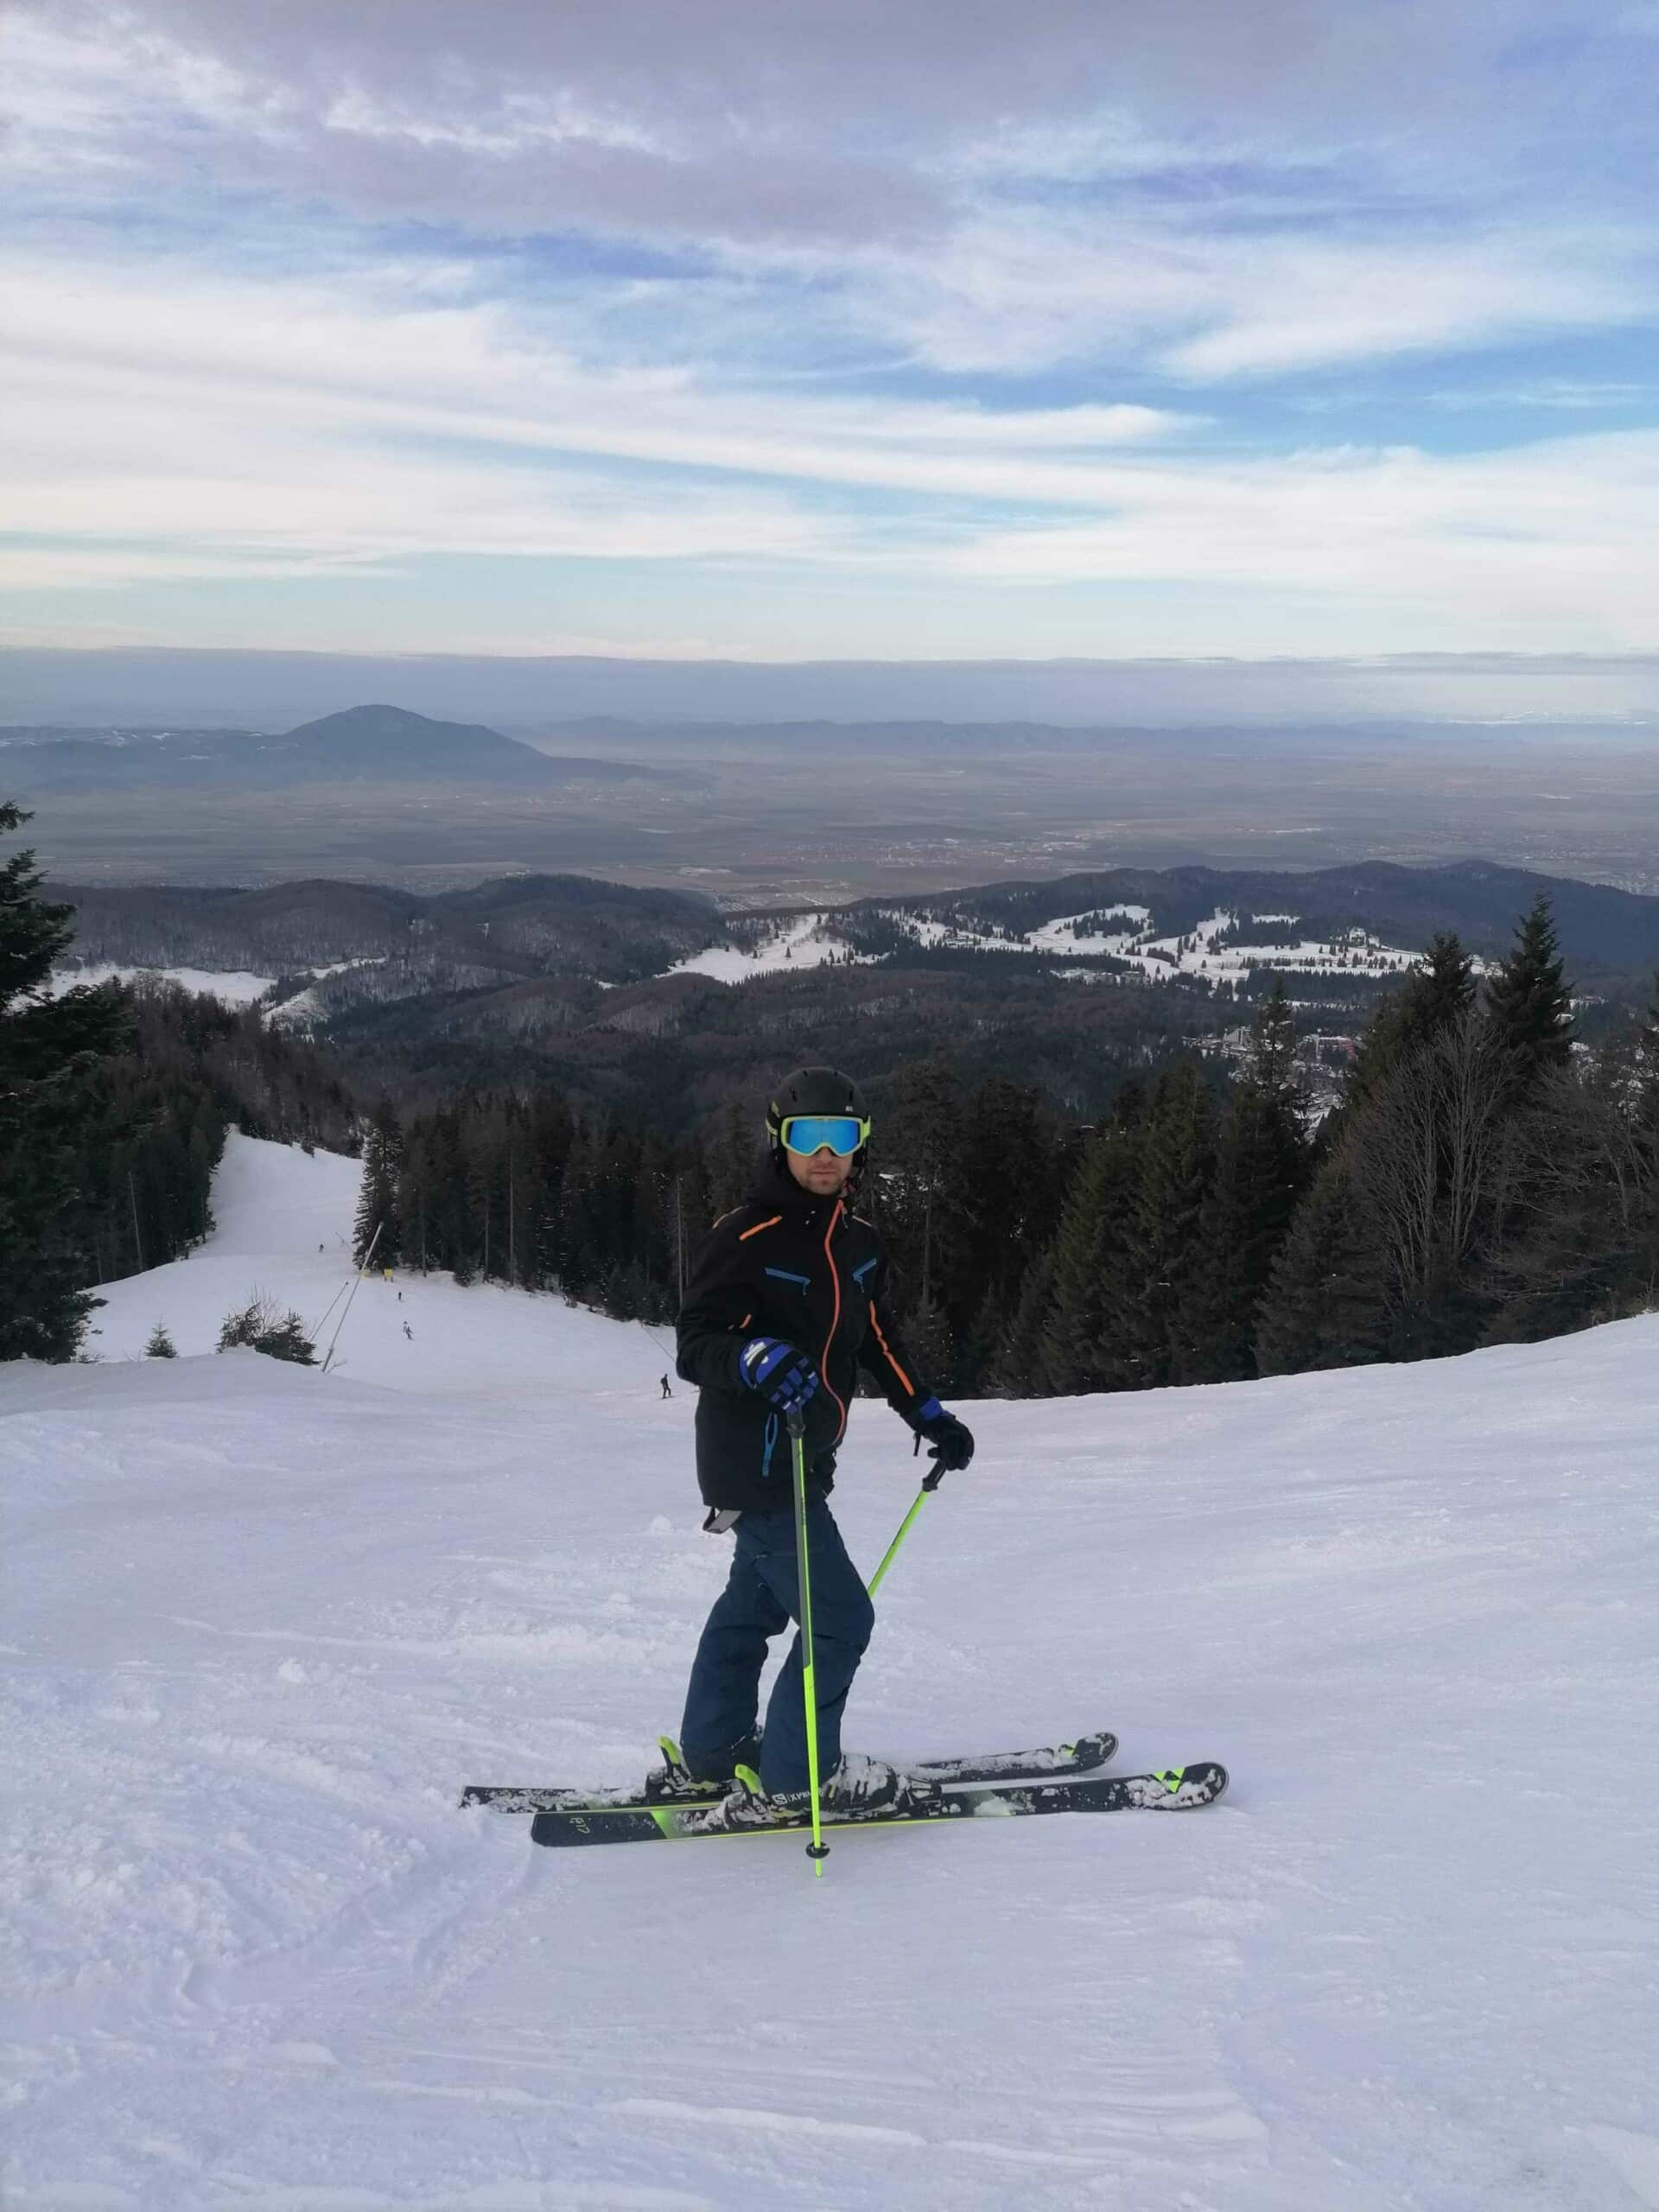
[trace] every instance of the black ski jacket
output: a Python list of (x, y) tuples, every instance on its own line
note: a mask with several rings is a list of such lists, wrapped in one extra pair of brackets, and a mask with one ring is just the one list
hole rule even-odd
[(889, 1261), (883, 1241), (870, 1222), (848, 1211), (843, 1198), (818, 1199), (774, 1162), (746, 1203), (718, 1219), (697, 1250), (677, 1321), (677, 1373), (700, 1388), (696, 1421), (697, 1475), (703, 1500), (713, 1510), (766, 1510), (785, 1509), (793, 1497), (791, 1445), (784, 1418), (742, 1381), (738, 1363), (743, 1346), (758, 1335), (777, 1338), (807, 1353), (818, 1369), (822, 1385), (804, 1410), (809, 1499), (829, 1491), (860, 1365), (874, 1376), (891, 1405), (914, 1427), (917, 1412), (932, 1397), (891, 1324), (885, 1300)]

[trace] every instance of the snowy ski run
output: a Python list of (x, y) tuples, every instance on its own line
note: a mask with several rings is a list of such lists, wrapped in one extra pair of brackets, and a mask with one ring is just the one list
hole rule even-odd
[[(186, 1260), (101, 1288), (91, 1365), (0, 1367), (5, 1621), (0, 1630), (0, 2202), (19, 2212), (1659, 2212), (1659, 1802), (1644, 1780), (1659, 1763), (1659, 1313), (1471, 1356), (1192, 1389), (974, 1404), (975, 1465), (932, 1500), (883, 1586), (843, 1736), (905, 1764), (938, 1746), (1038, 1743), (1055, 1720), (1111, 1713), (1126, 1773), (1213, 1748), (1233, 1770), (1227, 1795), (1198, 1817), (958, 1821), (947, 1836), (840, 1839), (815, 1880), (801, 1839), (733, 1853), (532, 1850), (523, 1823), (456, 1810), (467, 1779), (519, 1777), (637, 1785), (653, 1725), (679, 1711), (692, 1652), (732, 1551), (699, 1529), (690, 1390), (659, 1396), (672, 1338), (545, 1297), (407, 1270), (361, 1283), (327, 1376), (215, 1345), (223, 1316), (259, 1287), (330, 1332), (344, 1303), (361, 1163), (232, 1135), (213, 1191), (213, 1235)], [(883, 1404), (857, 1401), (833, 1501), (852, 1558), (872, 1569), (917, 1492), (910, 1435)], [(160, 1320), (181, 1357), (141, 1357)]]

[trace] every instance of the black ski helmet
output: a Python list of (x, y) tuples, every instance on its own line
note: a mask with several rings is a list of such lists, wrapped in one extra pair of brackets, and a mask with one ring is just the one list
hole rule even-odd
[[(862, 1122), (869, 1120), (869, 1109), (863, 1094), (853, 1079), (836, 1069), (823, 1065), (807, 1065), (794, 1070), (776, 1085), (768, 1101), (766, 1125), (775, 1161), (784, 1165), (783, 1124), (798, 1115), (853, 1115)], [(852, 1181), (856, 1183), (865, 1166), (866, 1147), (861, 1146), (853, 1156)]]

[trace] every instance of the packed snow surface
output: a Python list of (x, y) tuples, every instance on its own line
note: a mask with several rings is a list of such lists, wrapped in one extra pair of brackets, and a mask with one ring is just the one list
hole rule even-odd
[[(222, 1312), (257, 1287), (314, 1319), (344, 1282), (355, 1166), (234, 1139), (219, 1176), (216, 1236), (188, 1261), (111, 1287), (93, 1366), (0, 1368), (9, 1575), (0, 1691), (12, 1789), (0, 1879), (7, 1942), (0, 2067), (8, 2211), (376, 2212), (376, 2209), (1000, 2212), (1004, 2207), (1199, 2212), (1617, 2212), (1659, 2204), (1659, 1317), (1455, 1361), (1185, 1391), (971, 1408), (979, 1456), (928, 1503), (881, 1592), (877, 1633), (849, 1709), (853, 1745), (900, 1755), (1011, 1747), (1109, 1725), (1125, 1770), (1217, 1755), (1235, 1781), (1213, 1809), (842, 1834), (817, 1880), (795, 1836), (558, 1853), (531, 1848), (524, 1821), (455, 1809), (464, 1782), (631, 1781), (677, 1717), (686, 1665), (728, 1547), (698, 1533), (688, 1389), (661, 1399), (664, 1339), (541, 1299), (398, 1274), (360, 1287), (329, 1375), (208, 1350)], [(858, 1403), (836, 1501), (854, 1556), (872, 1567), (915, 1492), (908, 1435), (880, 1402)], [(130, 1357), (161, 1318), (186, 1357)]]

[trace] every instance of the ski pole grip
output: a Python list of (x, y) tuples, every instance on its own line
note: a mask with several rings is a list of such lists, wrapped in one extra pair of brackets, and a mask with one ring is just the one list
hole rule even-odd
[(932, 1471), (923, 1478), (921, 1486), (923, 1491), (931, 1492), (936, 1491), (943, 1480), (946, 1471), (943, 1465), (936, 1465)]
[(788, 1433), (792, 1440), (804, 1436), (804, 1416), (803, 1408), (797, 1407), (788, 1410), (785, 1418)]

